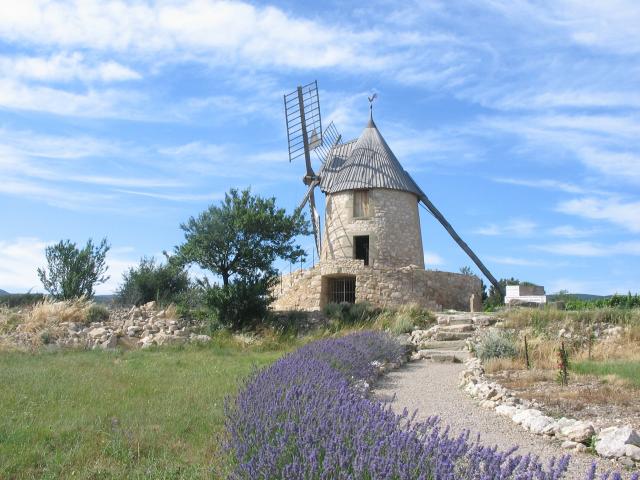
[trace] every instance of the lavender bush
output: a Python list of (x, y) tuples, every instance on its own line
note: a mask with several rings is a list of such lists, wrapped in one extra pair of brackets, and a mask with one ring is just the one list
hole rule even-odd
[[(364, 397), (355, 386), (363, 381), (372, 381), (377, 371), (374, 361), (399, 361), (404, 349), (388, 335), (378, 332), (362, 332), (339, 338), (310, 343), (247, 379), (236, 398), (226, 404), (226, 424), (229, 435), (229, 446), (236, 460), (231, 479), (479, 479), (555, 480), (562, 478), (569, 460), (568, 455), (543, 467), (536, 457), (515, 455), (514, 450), (502, 452), (471, 440), (468, 433), (455, 437), (434, 418), (418, 422), (406, 411), (399, 415), (380, 402)], [(595, 480), (595, 469), (587, 473), (587, 480)]]

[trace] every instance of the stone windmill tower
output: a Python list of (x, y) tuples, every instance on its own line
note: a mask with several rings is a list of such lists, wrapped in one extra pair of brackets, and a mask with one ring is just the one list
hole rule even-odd
[[(319, 265), (307, 270), (302, 269), (282, 279), (275, 293), (275, 309), (317, 310), (328, 303), (364, 301), (381, 306), (415, 303), (431, 307), (468, 309), (470, 296), (480, 298), (480, 282), (477, 277), (451, 273), (425, 270), (419, 212), (421, 203), (445, 228), (491, 282), (499, 288), (498, 283), (480, 260), (455, 231), (402, 166), (376, 126), (371, 112), (368, 123), (358, 138), (344, 143), (333, 124), (322, 130), (317, 83), (315, 82), (284, 96), (290, 160), (305, 156), (306, 173), (302, 180), (308, 188), (299, 208), (309, 203), (316, 247), (320, 257)], [(318, 185), (325, 196), (324, 235), (320, 230), (321, 221), (316, 209), (314, 191)], [(317, 175), (312, 168), (310, 151), (314, 151), (322, 164)]]
[(320, 172), (320, 189), (326, 195), (324, 240), (320, 260), (335, 261), (351, 259), (362, 259), (365, 266), (392, 268), (412, 266), (424, 268), (424, 261), (418, 205), (421, 192), (408, 173), (404, 170), (379, 131), (371, 116), (368, 123), (359, 138), (334, 147)]

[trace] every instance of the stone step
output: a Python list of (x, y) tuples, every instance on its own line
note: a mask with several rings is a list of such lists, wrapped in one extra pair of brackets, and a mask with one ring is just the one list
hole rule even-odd
[(473, 325), (473, 320), (471, 314), (465, 315), (444, 315), (440, 314), (442, 315), (437, 315), (437, 323), (440, 325)]
[(450, 332), (471, 332), (475, 330), (474, 324), (455, 324), (453, 325), (443, 325), (439, 326), (439, 331)]
[(464, 361), (467, 357), (466, 352), (437, 351), (421, 350), (419, 352), (422, 358), (441, 363), (460, 363)]
[(434, 337), (434, 340), (439, 341), (449, 341), (464, 340), (469, 338), (473, 336), (475, 332), (456, 332), (438, 331)]
[(445, 351), (460, 351), (466, 349), (466, 342), (463, 340), (459, 340), (455, 341), (428, 341), (420, 344), (420, 349), (436, 350)]

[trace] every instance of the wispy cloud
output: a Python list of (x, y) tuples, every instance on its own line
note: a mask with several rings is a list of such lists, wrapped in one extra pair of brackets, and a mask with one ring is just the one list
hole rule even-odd
[(173, 194), (169, 193), (163, 193), (143, 191), (125, 190), (118, 190), (119, 192), (127, 194), (177, 202), (196, 202), (207, 201), (212, 202), (224, 198), (224, 193), (214, 192), (199, 194), (177, 193)]
[(547, 261), (539, 260), (535, 259), (506, 256), (489, 256), (486, 258), (492, 262), (504, 265), (518, 266), (537, 267), (546, 267), (552, 265)]
[(524, 219), (511, 219), (502, 224), (493, 223), (475, 229), (473, 233), (489, 236), (500, 236), (504, 235), (506, 236), (527, 237), (532, 235), (535, 231), (537, 227), (536, 223), (530, 220)]
[(430, 268), (432, 266), (438, 266), (446, 264), (444, 258), (437, 253), (432, 251), (424, 251), (424, 260), (426, 268)]
[(145, 96), (139, 91), (116, 89), (88, 89), (78, 92), (42, 85), (32, 85), (8, 78), (0, 79), (0, 106), (8, 109), (34, 111), (69, 116), (107, 118), (117, 118), (122, 117), (152, 120), (151, 116), (141, 115), (139, 110), (135, 108)]
[[(640, 127), (637, 117), (621, 116), (616, 118), (595, 116), (591, 117), (562, 115), (545, 115), (541, 116), (527, 116), (516, 121), (512, 118), (484, 118), (483, 123), (489, 128), (519, 135), (527, 141), (532, 148), (547, 152), (551, 149), (572, 156), (590, 170), (609, 178), (635, 183), (640, 182), (640, 163), (638, 134)], [(556, 185), (569, 191), (570, 185), (560, 182)]]
[(570, 225), (559, 225), (561, 226), (554, 227), (549, 230), (549, 233), (554, 236), (569, 238), (578, 238), (587, 237), (592, 235), (598, 231), (594, 229), (575, 228), (577, 227)]
[(544, 189), (569, 193), (583, 194), (587, 193), (591, 194), (598, 193), (606, 194), (606, 192), (592, 189), (568, 182), (564, 182), (552, 179), (534, 179), (514, 178), (496, 177), (491, 180), (498, 183)]
[(610, 244), (606, 244), (587, 242), (559, 243), (533, 246), (536, 249), (544, 251), (557, 255), (585, 257), (604, 257), (618, 255), (629, 255), (636, 256), (640, 255), (640, 242), (636, 241), (631, 241), (627, 242), (618, 242)]
[(139, 80), (142, 76), (133, 70), (114, 61), (104, 61), (91, 64), (86, 61), (84, 55), (78, 52), (68, 53), (62, 52), (45, 57), (27, 56), (22, 55), (14, 56), (0, 56), (0, 71), (4, 72), (7, 77), (30, 80), (64, 82), (68, 82), (78, 80), (84, 82), (112, 82), (132, 80)]
[(626, 201), (613, 197), (606, 198), (596, 197), (586, 197), (562, 202), (556, 207), (559, 212), (596, 220), (603, 220), (619, 226), (626, 230), (633, 232), (640, 232), (640, 201)]

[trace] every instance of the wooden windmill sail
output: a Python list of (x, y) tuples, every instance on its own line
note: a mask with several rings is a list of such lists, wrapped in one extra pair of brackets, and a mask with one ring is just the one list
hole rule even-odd
[[(298, 208), (303, 208), (308, 201), (310, 206), (316, 245), (319, 255), (321, 250), (320, 239), (320, 226), (315, 203), (314, 189), (319, 186), (323, 193), (330, 195), (352, 190), (383, 189), (413, 193), (421, 204), (434, 216), (497, 290), (502, 292), (499, 283), (483, 263), (460, 236), (424, 192), (404, 169), (380, 133), (371, 115), (368, 123), (358, 139), (343, 143), (334, 126), (330, 125), (326, 130), (322, 130), (317, 82), (314, 82), (284, 96), (289, 146), (290, 161), (305, 156), (306, 172), (302, 182), (309, 187)], [(315, 150), (323, 163), (316, 175), (312, 167), (310, 152)], [(370, 97), (370, 103), (376, 97)]]

